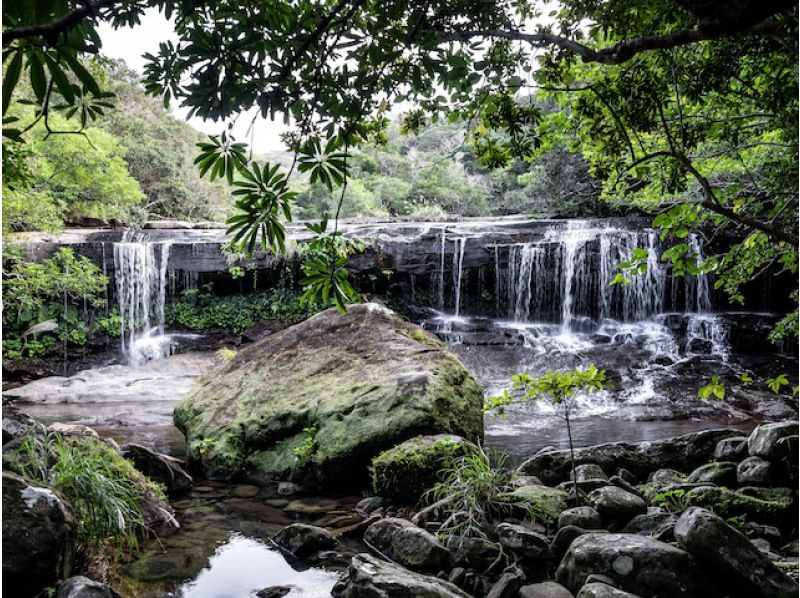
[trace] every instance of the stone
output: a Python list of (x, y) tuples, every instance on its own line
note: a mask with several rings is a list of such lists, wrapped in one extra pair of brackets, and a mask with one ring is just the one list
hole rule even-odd
[(766, 598), (782, 598), (797, 597), (798, 586), (791, 578), (779, 569), (741, 533), (712, 512), (698, 507), (691, 507), (682, 514), (675, 527), (675, 536), (680, 546), (689, 551), (707, 568), (714, 572), (719, 583), (727, 586), (737, 594), (755, 596)]
[(776, 477), (773, 464), (767, 460), (757, 456), (751, 456), (740, 462), (736, 471), (736, 481), (741, 485), (754, 485), (763, 486), (771, 484)]
[(298, 494), (302, 492), (303, 488), (298, 484), (291, 482), (283, 481), (278, 484), (277, 491), (278, 495), (283, 496), (290, 496)]
[(538, 583), (523, 586), (519, 592), (519, 598), (573, 598), (572, 593), (559, 583), (550, 581)]
[(638, 595), (623, 591), (605, 583), (595, 582), (584, 584), (578, 593), (576, 598), (640, 598)]
[(460, 587), (462, 586), (465, 580), (466, 572), (463, 567), (454, 567), (450, 572), (447, 578), (448, 581), (453, 584)]
[(258, 486), (247, 484), (242, 484), (234, 487), (231, 492), (231, 495), (238, 498), (252, 498), (257, 496), (260, 490)]
[[(618, 467), (624, 467), (636, 476), (644, 478), (652, 471), (666, 467), (672, 467), (685, 471), (689, 471), (710, 460), (717, 443), (724, 438), (740, 436), (742, 432), (735, 430), (717, 429), (702, 431), (664, 440), (635, 443), (617, 442), (576, 449), (575, 458), (578, 464), (593, 463), (608, 471), (612, 471)], [(571, 467), (570, 450), (542, 450), (521, 465), (520, 469), (523, 473), (538, 476), (545, 484), (556, 484), (569, 478)]]
[(690, 473), (686, 480), (689, 483), (695, 483), (706, 482), (722, 486), (731, 486), (736, 483), (737, 475), (737, 464), (733, 462), (712, 462), (701, 466)]
[(597, 529), (602, 528), (602, 522), (600, 514), (594, 508), (587, 506), (569, 508), (561, 512), (558, 519), (558, 527), (559, 529), (568, 525), (572, 525), (586, 529)]
[(744, 487), (736, 491), (725, 488), (706, 486), (691, 489), (685, 494), (686, 505), (703, 507), (713, 511), (724, 518), (745, 516), (747, 520), (779, 524), (796, 517), (792, 492), (775, 492), (780, 489), (763, 488), (761, 493), (755, 491), (760, 489)]
[(745, 435), (740, 437), (733, 437), (720, 440), (716, 445), (713, 456), (715, 460), (722, 461), (738, 461), (747, 456), (748, 446), (748, 439)]
[(121, 453), (123, 457), (132, 462), (134, 466), (148, 477), (164, 485), (168, 494), (174, 496), (186, 493), (191, 490), (193, 482), (192, 478), (181, 466), (179, 460), (169, 456), (160, 454), (144, 446), (134, 443), (126, 443), (121, 448)]
[(574, 475), (570, 472), (570, 479), (573, 479), (579, 483), (600, 480), (607, 481), (608, 477), (601, 467), (593, 463), (583, 463), (585, 464), (576, 465)]
[(657, 470), (650, 475), (648, 482), (655, 485), (662, 486), (682, 484), (686, 481), (686, 475), (673, 469), (665, 468)]
[[(349, 306), (343, 315), (334, 307), (241, 349), (235, 357), (199, 379), (174, 411), (174, 423), (186, 435), (188, 459), (215, 480), (251, 476), (277, 480), (306, 479), (327, 487), (345, 487), (365, 481), (371, 460), (381, 452), (415, 436), (429, 434), (455, 434), (476, 442), (483, 436), (483, 391), (458, 358), (435, 336), (380, 305), (369, 303)], [(298, 460), (295, 451), (310, 441), (314, 444), (313, 458)]]
[(66, 580), (58, 589), (57, 598), (120, 598), (119, 594), (108, 585), (95, 581), (83, 576), (75, 576)]
[(743, 531), (748, 538), (763, 538), (777, 545), (782, 541), (782, 536), (780, 530), (774, 526), (766, 525), (753, 522), (746, 522)]
[(523, 526), (509, 523), (501, 523), (496, 528), (498, 540), (503, 547), (513, 551), (519, 555), (531, 559), (546, 559), (550, 557), (550, 549), (547, 537)]
[(96, 439), (99, 439), (99, 435), (95, 430), (88, 426), (80, 424), (56, 422), (48, 426), (48, 431), (59, 434), (63, 436), (69, 436), (88, 437)]
[(439, 578), (411, 571), (398, 565), (384, 561), (367, 554), (357, 554), (353, 558), (343, 578), (334, 587), (331, 593), (334, 598), (365, 598), (369, 597), (392, 598), (469, 598), (469, 595), (454, 585)]
[(300, 523), (294, 523), (282, 528), (273, 539), (276, 544), (295, 556), (301, 558), (309, 555), (320, 550), (324, 550), (334, 547), (337, 543), (336, 538), (329, 532), (322, 528), (311, 525)]
[(604, 521), (623, 523), (629, 521), (632, 517), (647, 512), (647, 504), (641, 497), (615, 486), (606, 486), (589, 493), (587, 499), (592, 506), (600, 515)]
[(387, 517), (377, 521), (367, 528), (364, 535), (365, 544), (399, 564), (414, 570), (421, 571), (435, 572), (445, 567), (449, 563), (450, 554), (447, 548), (434, 536), (429, 532), (404, 519)]
[(530, 508), (530, 512), (533, 519), (548, 524), (557, 521), (561, 512), (567, 508), (566, 493), (559, 489), (538, 485), (525, 485), (517, 488), (512, 492), (501, 495), (501, 499), (517, 503), (523, 503)]
[(437, 474), (449, 459), (466, 454), (467, 451), (474, 449), (475, 445), (456, 435), (440, 434), (436, 435), (419, 436), (407, 440), (392, 448), (379, 454), (371, 463), (372, 490), (377, 494), (397, 501), (414, 504), (418, 502), (422, 495), (439, 481)]
[(291, 501), (282, 509), (288, 513), (303, 515), (321, 515), (336, 510), (339, 506), (339, 502), (334, 499), (322, 498), (304, 498)]
[(27, 435), (30, 430), (38, 425), (32, 417), (14, 405), (6, 404), (2, 406), (2, 444), (5, 445), (13, 440), (20, 439)]
[(517, 598), (520, 589), (525, 581), (525, 576), (520, 570), (516, 569), (515, 570), (504, 572), (492, 586), (485, 598)]
[(384, 502), (385, 502), (383, 498), (379, 496), (371, 496), (373, 497), (368, 497), (361, 500), (356, 504), (356, 511), (361, 515), (365, 517), (383, 506)]
[(475, 538), (469, 537), (459, 538), (452, 536), (446, 544), (451, 553), (451, 560), (454, 565), (468, 568), (472, 568), (481, 571), (488, 569), (491, 565), (495, 564), (497, 560), (501, 555), (500, 549), (496, 543), (480, 538)]
[(639, 482), (638, 478), (633, 473), (628, 470), (624, 468), (619, 468), (615, 475), (620, 478), (624, 480), (628, 483), (632, 485), (637, 485)]
[(750, 455), (770, 459), (796, 457), (798, 447), (797, 440), (800, 429), (797, 421), (789, 421), (758, 425), (748, 437), (748, 451)]
[[(551, 552), (556, 559), (560, 560), (567, 551), (574, 539), (585, 534), (590, 533), (590, 531), (573, 525), (567, 525), (558, 530), (550, 545)], [(602, 533), (606, 530), (590, 530), (594, 533)]]
[(282, 598), (288, 594), (294, 589), (293, 586), (270, 586), (272, 587), (265, 588), (255, 593), (257, 598)]
[(27, 596), (36, 595), (46, 587), (56, 585), (57, 580), (66, 578), (71, 570), (76, 551), (76, 537), (78, 525), (70, 505), (53, 490), (44, 486), (31, 485), (26, 480), (13, 474), (3, 472), (2, 477), (2, 564), (4, 589), (14, 588), (14, 595)]
[(599, 573), (609, 576), (620, 589), (632, 593), (663, 598), (681, 598), (710, 593), (710, 586), (691, 555), (686, 551), (648, 537), (630, 534), (605, 534), (589, 533), (575, 539), (558, 567), (556, 574), (557, 581), (575, 593), (579, 591), (590, 574)]
[(662, 541), (672, 541), (672, 533), (677, 517), (672, 513), (665, 511), (657, 511), (659, 512), (647, 513), (638, 515), (631, 519), (628, 523), (621, 531), (624, 533), (632, 533), (650, 536)]

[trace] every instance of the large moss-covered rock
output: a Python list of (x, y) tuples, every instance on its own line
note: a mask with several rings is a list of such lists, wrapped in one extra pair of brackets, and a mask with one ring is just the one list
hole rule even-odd
[(566, 493), (562, 490), (541, 485), (524, 485), (509, 493), (501, 495), (502, 500), (519, 504), (521, 508), (528, 510), (532, 520), (546, 524), (556, 522), (559, 516), (567, 507)]
[(78, 525), (70, 505), (50, 488), (30, 484), (22, 478), (10, 473), (2, 473), (2, 495), (3, 530), (2, 551), (3, 591), (9, 595), (24, 597), (38, 595), (46, 586), (54, 586), (56, 582), (69, 574), (75, 557)]
[(437, 474), (449, 459), (463, 455), (475, 445), (456, 435), (441, 434), (414, 437), (393, 448), (383, 452), (374, 459), (371, 466), (373, 490), (377, 495), (403, 502), (416, 503), (422, 495), (439, 481)]
[(245, 475), (254, 479), (283, 479), (302, 473), (324, 485), (341, 485), (366, 478), (368, 462), (380, 452), (420, 434), (453, 433), (475, 441), (483, 435), (482, 390), (460, 361), (434, 336), (378, 304), (352, 305), (343, 315), (333, 308), (240, 350), (235, 358), (200, 379), (175, 409), (174, 421), (187, 438), (189, 460), (202, 465), (207, 474), (218, 479)]
[(743, 488), (737, 491), (719, 487), (706, 486), (692, 489), (686, 493), (686, 501), (688, 505), (702, 507), (710, 510), (725, 518), (745, 516), (747, 520), (781, 524), (791, 520), (794, 515), (796, 519), (796, 510), (794, 506), (794, 498), (791, 490), (778, 488)]

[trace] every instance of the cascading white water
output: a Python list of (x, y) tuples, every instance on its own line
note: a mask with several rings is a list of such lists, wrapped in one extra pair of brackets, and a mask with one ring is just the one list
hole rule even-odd
[(454, 312), (455, 316), (459, 315), (460, 309), (461, 291), (463, 271), (463, 264), (464, 252), (466, 241), (465, 237), (454, 238), (453, 267), (453, 279), (455, 294), (455, 301)]
[(158, 357), (169, 351), (169, 339), (163, 336), (168, 279), (167, 275), (170, 250), (171, 246), (170, 242), (156, 243), (147, 242), (142, 235), (135, 235), (126, 231), (121, 242), (114, 243), (113, 251), (117, 297), (121, 321), (121, 350), (129, 364), (135, 365), (147, 360)]
[(438, 276), (438, 305), (439, 309), (444, 309), (444, 283), (445, 261), (446, 230), (442, 230), (439, 234), (440, 244), (440, 258)]

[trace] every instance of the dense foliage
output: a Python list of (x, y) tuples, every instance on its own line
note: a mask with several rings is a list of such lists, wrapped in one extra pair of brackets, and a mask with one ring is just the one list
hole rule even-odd
[(59, 341), (76, 345), (83, 345), (91, 333), (98, 330), (106, 334), (118, 335), (120, 323), (116, 313), (102, 314), (105, 303), (104, 295), (108, 282), (107, 277), (87, 258), (74, 255), (70, 248), (61, 248), (50, 258), (37, 262), (27, 260), (20, 247), (6, 244), (3, 249), (3, 302), (6, 307), (3, 311), (3, 355), (9, 358), (38, 355)]

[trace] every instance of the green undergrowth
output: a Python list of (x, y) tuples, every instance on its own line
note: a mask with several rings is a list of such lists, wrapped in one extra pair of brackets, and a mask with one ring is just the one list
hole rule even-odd
[(168, 306), (165, 311), (165, 318), (167, 326), (178, 326), (193, 330), (205, 330), (213, 328), (220, 328), (236, 333), (241, 332), (254, 325), (260, 320), (279, 320), (293, 325), (331, 306), (327, 303), (306, 304), (300, 302), (300, 291), (283, 287), (279, 287), (268, 291), (250, 294), (218, 297), (207, 295), (186, 295), (180, 300)]
[(110, 547), (114, 557), (137, 550), (139, 539), (150, 534), (150, 524), (165, 514), (157, 512), (160, 503), (166, 500), (163, 489), (136, 469), (110, 446), (94, 438), (65, 438), (59, 434), (49, 433), (45, 435), (29, 434), (17, 450), (3, 456), (4, 468), (12, 470), (34, 483), (42, 483), (59, 492), (72, 506), (80, 526), (78, 534), (79, 547), (86, 553), (103, 552)]

